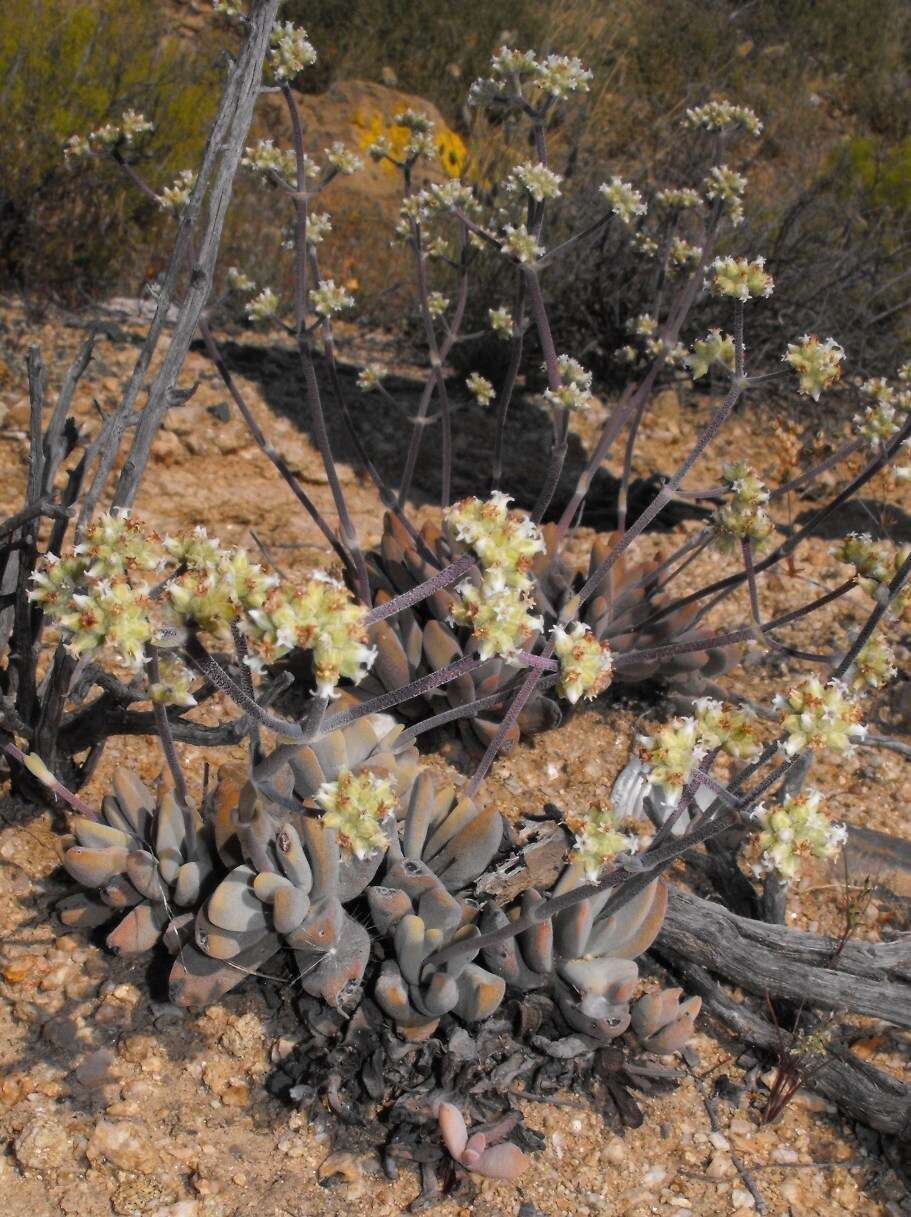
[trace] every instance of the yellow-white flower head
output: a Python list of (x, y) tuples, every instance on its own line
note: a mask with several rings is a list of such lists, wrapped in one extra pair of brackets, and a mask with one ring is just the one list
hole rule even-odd
[(625, 224), (631, 224), (636, 218), (646, 215), (648, 205), (644, 202), (641, 193), (630, 184), (615, 176), (608, 182), (602, 183), (599, 188), (599, 193), (605, 198), (612, 213), (620, 218)]
[(837, 752), (846, 752), (857, 739), (863, 739), (867, 729), (861, 722), (861, 710), (850, 697), (844, 684), (833, 679), (824, 685), (816, 675), (810, 675), (802, 679), (785, 694), (776, 696), (773, 703), (781, 713), (780, 727), (787, 737), (782, 746), (783, 751), (791, 757), (807, 749), (818, 751), (827, 749)]
[(677, 803), (707, 749), (700, 739), (697, 722), (692, 716), (676, 719), (662, 727), (652, 736), (642, 736), (638, 737), (639, 751), (650, 784), (661, 788), (669, 803), (673, 805)]
[(760, 256), (752, 260), (741, 257), (718, 257), (712, 264), (712, 285), (716, 294), (728, 296), (744, 302), (752, 298), (769, 297), (773, 290), (773, 279), (764, 269), (764, 258)]
[(799, 871), (801, 860), (807, 857), (823, 859), (834, 856), (846, 841), (846, 826), (832, 822), (821, 808), (822, 796), (820, 792), (811, 790), (800, 795), (787, 797), (781, 805), (768, 809), (760, 804), (751, 815), (763, 827), (758, 839), (763, 851), (761, 868), (776, 871), (785, 878), (793, 878)]
[(359, 860), (369, 857), (386, 848), (389, 840), (384, 822), (395, 810), (397, 797), (390, 781), (368, 771), (362, 771), (356, 774), (344, 768), (335, 781), (325, 782), (318, 789), (315, 800), (323, 811), (322, 822), (325, 827), (335, 830), (341, 850)]
[(609, 687), (612, 676), (612, 658), (609, 644), (598, 640), (587, 625), (577, 621), (567, 628), (556, 624), (551, 635), (554, 642), (554, 652), (560, 664), (559, 678), (556, 687), (558, 694), (574, 705), (580, 698), (593, 699)]
[(818, 401), (821, 392), (830, 387), (841, 377), (845, 351), (831, 336), (822, 342), (814, 335), (807, 334), (794, 343), (789, 343), (783, 359), (798, 375), (799, 392)]
[(621, 853), (631, 853), (637, 846), (636, 838), (618, 831), (619, 813), (613, 806), (603, 803), (591, 804), (586, 815), (567, 816), (567, 824), (574, 833), (575, 841), (570, 856), (570, 862), (581, 866), (588, 882), (596, 882), (605, 866)]
[(686, 361), (690, 368), (694, 379), (699, 379), (705, 376), (714, 363), (726, 368), (732, 373), (735, 369), (735, 351), (733, 334), (725, 334), (718, 328), (712, 328), (704, 338), (694, 342), (692, 352), (688, 354)]

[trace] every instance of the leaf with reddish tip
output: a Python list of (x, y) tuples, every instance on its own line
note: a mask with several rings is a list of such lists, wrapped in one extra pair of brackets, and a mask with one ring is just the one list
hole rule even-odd
[(92, 888), (101, 888), (116, 876), (125, 874), (129, 850), (122, 846), (94, 849), (78, 846), (74, 846), (66, 851), (63, 857), (63, 864), (70, 875), (84, 886)]
[(510, 1142), (505, 1142), (486, 1149), (471, 1168), (472, 1172), (487, 1178), (512, 1182), (520, 1178), (531, 1165), (530, 1160), (519, 1147)]
[(441, 1134), (445, 1145), (449, 1153), (456, 1161), (460, 1161), (468, 1140), (467, 1128), (464, 1118), (458, 1108), (447, 1102), (441, 1102), (436, 1113)]
[(267, 933), (255, 944), (236, 957), (229, 965), (209, 957), (190, 945), (184, 947), (172, 968), (169, 985), (171, 1002), (184, 1007), (204, 1007), (216, 1001), (264, 964), (280, 950), (281, 942), (276, 934)]
[(160, 903), (144, 902), (131, 910), (106, 938), (106, 946), (116, 954), (127, 956), (138, 955), (152, 949), (159, 940), (169, 919), (166, 911)]

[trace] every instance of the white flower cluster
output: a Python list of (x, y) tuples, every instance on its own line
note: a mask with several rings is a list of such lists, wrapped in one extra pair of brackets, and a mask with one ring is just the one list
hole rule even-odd
[(760, 256), (751, 261), (745, 258), (717, 257), (712, 265), (712, 286), (717, 294), (731, 297), (744, 302), (752, 298), (769, 297), (773, 290), (773, 279), (764, 269), (764, 258)]
[(588, 882), (596, 881), (607, 864), (620, 854), (633, 852), (637, 844), (636, 838), (620, 832), (618, 828), (619, 812), (609, 804), (598, 803), (591, 806), (586, 814), (579, 816), (567, 815), (567, 823), (574, 834), (574, 845), (569, 861), (581, 867)]
[(704, 338), (694, 342), (692, 351), (687, 357), (686, 361), (691, 370), (694, 379), (699, 379), (705, 376), (713, 364), (718, 364), (733, 373), (735, 369), (735, 349), (733, 335), (723, 333), (719, 328), (712, 328)]
[(683, 268), (697, 264), (702, 256), (702, 249), (680, 237), (673, 237), (668, 253), (668, 259), (671, 265), (675, 267)]
[(515, 166), (506, 179), (505, 187), (508, 192), (514, 193), (523, 191), (538, 202), (559, 197), (561, 193), (560, 187), (563, 180), (562, 176), (556, 173), (540, 162), (535, 164), (528, 162)]
[(99, 151), (111, 151), (116, 147), (129, 148), (144, 136), (154, 131), (154, 124), (133, 108), (122, 112), (119, 124), (108, 123), (84, 136), (74, 135), (67, 140), (64, 146), (64, 154), (67, 159), (83, 157)]
[(438, 291), (430, 291), (427, 297), (427, 308), (431, 318), (438, 319), (444, 315), (450, 304), (450, 298)]
[(687, 187), (680, 188), (674, 187), (660, 190), (655, 195), (656, 201), (667, 207), (684, 209), (700, 207), (702, 203), (702, 196), (695, 189)]
[(544, 249), (538, 242), (533, 234), (529, 232), (525, 224), (514, 226), (506, 224), (501, 239), (501, 250), (521, 264), (532, 264), (544, 253)]
[(709, 751), (720, 750), (738, 760), (751, 760), (758, 754), (761, 748), (757, 721), (750, 710), (726, 707), (722, 702), (703, 697), (695, 702), (696, 715), (675, 719), (651, 736), (639, 736), (639, 757), (646, 768), (649, 784), (660, 787), (671, 806), (678, 802), (686, 786)]
[(177, 213), (186, 205), (198, 178), (195, 171), (187, 169), (181, 171), (175, 180), (170, 186), (163, 188), (159, 196), (159, 202), (162, 208)]
[(370, 392), (378, 389), (382, 382), (388, 374), (386, 367), (376, 362), (365, 365), (358, 375), (356, 384), (364, 392)]
[(256, 296), (247, 303), (245, 310), (247, 318), (254, 323), (264, 323), (276, 317), (278, 312), (279, 300), (273, 288), (265, 287)]
[(749, 107), (736, 105), (726, 100), (709, 101), (701, 106), (687, 109), (685, 122), (692, 127), (699, 127), (711, 131), (721, 131), (728, 127), (739, 126), (753, 136), (759, 136), (764, 126), (753, 110)]
[(533, 51), (518, 51), (502, 45), (491, 60), (491, 76), (475, 80), (469, 91), (468, 100), (470, 105), (511, 102), (527, 97), (534, 102), (538, 100), (562, 100), (574, 93), (588, 91), (592, 73), (584, 67), (578, 58), (552, 54), (540, 59)]
[(721, 202), (724, 210), (730, 218), (735, 227), (742, 222), (744, 213), (742, 199), (747, 184), (746, 177), (725, 165), (712, 167), (704, 183), (705, 194), (708, 200)]
[(468, 579), (458, 587), (460, 601), (452, 610), (452, 620), (457, 624), (470, 626), (482, 660), (497, 655), (508, 658), (516, 654), (543, 625), (542, 619), (534, 615), (533, 584), (528, 572), (535, 555), (544, 551), (545, 546), (539, 529), (527, 518), (509, 510), (509, 496), (495, 491), (488, 500), (464, 499), (447, 510), (446, 519), (457, 539), (474, 551), (481, 569), (480, 585)]
[(490, 405), (495, 396), (495, 390), (493, 384), (483, 376), (476, 372), (472, 372), (466, 379), (466, 387), (478, 403), (483, 406)]
[(843, 824), (833, 823), (821, 809), (822, 793), (810, 790), (800, 795), (787, 797), (780, 806), (769, 809), (760, 804), (751, 815), (763, 827), (758, 839), (763, 852), (760, 870), (774, 870), (787, 879), (795, 877), (799, 870), (801, 860), (808, 857), (823, 859), (834, 856), (847, 839), (847, 830)]
[[(259, 139), (255, 145), (246, 148), (241, 161), (242, 166), (254, 172), (265, 174), (275, 174), (289, 184), (296, 183), (296, 158), (293, 150), (276, 147), (273, 139)], [(319, 175), (319, 168), (311, 158), (305, 158), (305, 176), (315, 177)]]
[(352, 175), (363, 167), (363, 160), (356, 154), (347, 148), (340, 141), (336, 141), (324, 152), (328, 163), (339, 173), (346, 176)]
[(622, 181), (619, 177), (615, 176), (608, 182), (602, 183), (598, 190), (606, 200), (612, 212), (626, 224), (630, 224), (638, 217), (644, 216), (647, 211), (647, 205), (643, 200), (641, 193), (633, 187), (631, 183)]
[(307, 221), (306, 236), (307, 242), (313, 246), (319, 245), (332, 230), (331, 216), (326, 212), (310, 213)]
[(844, 349), (831, 337), (821, 342), (815, 335), (806, 334), (794, 343), (789, 343), (785, 354), (782, 358), (798, 375), (799, 392), (817, 401), (822, 391), (830, 387), (841, 377)]
[(556, 691), (573, 705), (582, 697), (592, 700), (606, 690), (611, 683), (613, 666), (610, 644), (598, 640), (586, 624), (577, 621), (567, 628), (556, 624), (551, 635), (554, 642), (554, 652), (560, 664), (560, 671)]
[(275, 23), (271, 32), (268, 64), (274, 78), (281, 82), (291, 80), (317, 60), (316, 52), (309, 40), (304, 29), (289, 21)]
[(512, 337), (513, 320), (512, 315), (506, 307), (488, 308), (488, 319), (494, 333), (501, 339), (508, 340)]
[[(868, 534), (851, 533), (833, 553), (838, 560), (855, 566), (860, 586), (874, 599), (881, 600), (885, 598), (888, 585), (893, 579), (907, 558), (911, 548), (907, 543), (897, 546), (888, 541), (874, 542)], [(911, 580), (901, 588), (889, 607), (888, 616), (907, 625), (911, 625)]]
[(254, 280), (247, 275), (236, 266), (232, 266), (227, 269), (226, 278), (228, 288), (232, 291), (242, 294), (250, 293), (256, 290), (256, 285)]
[(334, 279), (319, 280), (317, 288), (311, 290), (309, 294), (311, 306), (318, 315), (324, 318), (328, 318), (354, 306), (354, 298), (343, 285), (336, 286)]
[(715, 511), (712, 522), (715, 543), (722, 552), (729, 552), (739, 546), (741, 542), (748, 541), (754, 553), (762, 547), (772, 533), (773, 525), (764, 505), (769, 500), (769, 492), (763, 483), (745, 463), (740, 462), (725, 466), (722, 476), (732, 492), (731, 498)]
[(390, 780), (368, 771), (353, 774), (349, 769), (343, 769), (335, 781), (325, 782), (318, 789), (315, 800), (323, 811), (322, 822), (325, 827), (336, 830), (338, 843), (342, 850), (360, 860), (374, 855), (388, 845), (388, 838), (383, 823), (394, 811), (398, 800)]
[(863, 739), (867, 728), (861, 724), (861, 710), (849, 696), (846, 687), (841, 682), (833, 680), (824, 685), (816, 675), (810, 675), (802, 679), (785, 694), (776, 695), (773, 703), (782, 713), (780, 727), (787, 737), (781, 748), (790, 757), (807, 749), (846, 752), (856, 739)]
[(649, 784), (660, 787), (671, 806), (679, 802), (684, 790), (709, 748), (701, 740), (696, 719), (692, 717), (675, 718), (671, 723), (663, 725), (653, 736), (644, 735), (638, 736), (639, 757), (645, 767)]
[[(593, 376), (573, 357), (564, 354), (558, 357), (558, 368), (562, 382), (558, 388), (545, 390), (543, 396), (550, 404), (560, 408), (576, 412), (589, 410), (592, 400), (591, 388)], [(547, 371), (546, 363), (542, 370)]]
[(861, 650), (846, 676), (846, 681), (853, 692), (858, 693), (871, 689), (880, 689), (890, 682), (897, 673), (894, 651), (884, 639), (872, 637)]

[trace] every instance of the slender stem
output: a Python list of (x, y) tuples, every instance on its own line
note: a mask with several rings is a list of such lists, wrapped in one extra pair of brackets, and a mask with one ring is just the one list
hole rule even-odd
[(370, 714), (382, 712), (402, 703), (425, 694), (479, 668), (485, 662), (476, 657), (466, 656), (444, 668), (430, 673), (406, 685), (371, 699), (338, 714), (329, 719), (322, 728), (322, 734), (345, 728), (358, 719)]
[(382, 604), (376, 605), (367, 615), (365, 622), (369, 625), (394, 615), (422, 601), (454, 583), (469, 571), (476, 561), (471, 554), (463, 554), (435, 576)]
[(354, 567), (354, 581), (357, 593), (363, 603), (369, 606), (371, 602), (369, 579), (365, 561), (340, 482), (331, 448), (314, 362), (311, 335), (306, 325), (308, 268), (307, 252), (308, 199), (302, 124), (296, 100), (289, 85), (283, 83), (282, 91), (290, 117), (297, 171), (297, 193), (295, 197), (294, 272), (295, 336), (305, 379), (306, 391), (313, 429), (337, 512), (343, 544), (350, 554)]
[[(177, 798), (192, 836), (195, 837), (195, 822), (190, 808), (186, 783), (175, 744), (165, 705), (153, 697), (152, 706), (162, 751), (171, 774)], [(149, 644), (146, 649), (150, 682), (153, 686), (160, 681), (160, 668), (157, 648)]]
[(502, 477), (506, 419), (514, 391), (522, 358), (524, 339), (524, 321), (526, 294), (525, 277), (517, 270), (513, 318), (513, 327), (509, 367), (497, 401), (493, 463), (491, 479), (491, 491), (499, 490)]

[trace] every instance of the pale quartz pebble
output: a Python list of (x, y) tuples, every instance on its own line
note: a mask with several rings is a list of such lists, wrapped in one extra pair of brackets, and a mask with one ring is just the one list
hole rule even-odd
[(90, 1054), (76, 1067), (74, 1074), (77, 1081), (83, 1086), (90, 1089), (107, 1085), (113, 1081), (112, 1067), (115, 1062), (115, 1055), (110, 1048), (101, 1048)]
[(20, 1165), (26, 1168), (39, 1171), (59, 1169), (72, 1164), (72, 1150), (69, 1137), (63, 1125), (49, 1120), (41, 1116), (37, 1116), (28, 1123), (16, 1139), (14, 1145), (15, 1156)]
[(722, 1152), (717, 1152), (713, 1156), (706, 1170), (706, 1177), (714, 1181), (722, 1180), (729, 1177), (733, 1172), (733, 1165), (729, 1158)]
[(581, 1120), (577, 1119), (573, 1119), (570, 1124), (570, 1128), (573, 1134), (577, 1135), (581, 1133), (583, 1129), (583, 1124)]
[(288, 1136), (280, 1139), (277, 1146), (279, 1152), (289, 1157), (293, 1158), (302, 1157), (307, 1153), (306, 1146), (302, 1140), (295, 1136)]
[(555, 1154), (560, 1161), (563, 1157), (563, 1140), (562, 1135), (558, 1132), (553, 1132), (551, 1139)]
[(602, 1159), (616, 1165), (622, 1164), (625, 1160), (628, 1152), (627, 1148), (620, 1139), (614, 1138), (602, 1151)]
[(797, 1203), (802, 1197), (801, 1187), (797, 1180), (787, 1180), (779, 1189), (782, 1197), (790, 1204)]
[(197, 1200), (183, 1200), (172, 1204), (163, 1206), (158, 1208), (151, 1212), (150, 1217), (198, 1217), (200, 1211)]
[(771, 1152), (771, 1158), (773, 1162), (781, 1164), (796, 1164), (799, 1160), (799, 1156), (796, 1150), (786, 1145), (778, 1145), (773, 1148)]
[(652, 1188), (659, 1186), (666, 1178), (667, 1172), (665, 1168), (660, 1166), (655, 1166), (646, 1171), (641, 1180), (642, 1186)]
[(143, 1135), (140, 1126), (127, 1122), (115, 1122), (103, 1119), (96, 1124), (86, 1150), (86, 1155), (92, 1163), (104, 1159), (119, 1169), (135, 1171), (142, 1173), (152, 1173), (159, 1161), (159, 1156)]
[(711, 1144), (717, 1149), (722, 1150), (728, 1150), (730, 1145), (726, 1137), (720, 1132), (715, 1131), (709, 1134), (708, 1139)]
[(728, 1130), (729, 1133), (741, 1136), (750, 1136), (755, 1130), (754, 1124), (740, 1118), (735, 1118), (731, 1120)]
[(755, 1200), (751, 1193), (745, 1189), (735, 1188), (732, 1191), (732, 1203), (740, 1209), (745, 1209), (749, 1210), (755, 1208)]
[(822, 1113), (833, 1113), (837, 1109), (822, 1096), (812, 1091), (802, 1088), (796, 1092), (791, 1101), (794, 1106), (799, 1107), (811, 1112)]

